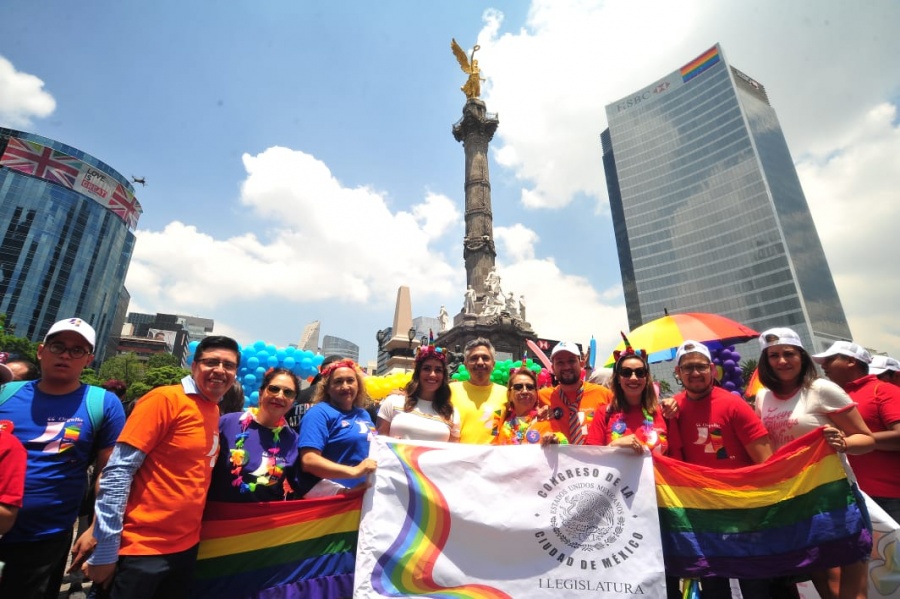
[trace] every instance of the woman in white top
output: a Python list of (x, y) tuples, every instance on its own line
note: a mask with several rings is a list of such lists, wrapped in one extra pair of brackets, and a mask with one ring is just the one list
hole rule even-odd
[[(856, 454), (865, 453), (874, 449), (874, 438), (850, 397), (835, 383), (819, 378), (812, 359), (804, 349), (796, 332), (787, 328), (775, 328), (764, 332), (759, 338), (761, 353), (758, 364), (759, 380), (766, 387), (757, 394), (756, 410), (769, 433), (774, 450), (803, 435), (824, 425), (823, 433), (830, 446), (837, 452)], [(820, 596), (826, 599), (850, 599), (865, 598), (867, 590), (867, 562), (858, 562), (837, 568), (813, 573), (812, 580)]]
[(396, 438), (429, 441), (458, 442), (460, 431), (460, 416), (450, 401), (451, 394), (446, 364), (446, 355), (441, 348), (427, 346), (416, 354), (413, 376), (402, 394), (393, 394), (383, 400), (379, 409), (376, 426), (379, 434)]

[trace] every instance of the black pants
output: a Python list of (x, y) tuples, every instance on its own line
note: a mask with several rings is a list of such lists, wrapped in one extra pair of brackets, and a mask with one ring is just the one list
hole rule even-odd
[(198, 551), (198, 545), (185, 551), (173, 554), (134, 556), (121, 556), (118, 561), (116, 570), (109, 590), (97, 592), (98, 599), (183, 599), (190, 592), (193, 576), (193, 571)]
[(41, 541), (0, 544), (0, 561), (5, 563), (0, 584), (0, 597), (22, 599), (54, 599), (58, 597), (68, 556), (72, 541), (72, 529)]

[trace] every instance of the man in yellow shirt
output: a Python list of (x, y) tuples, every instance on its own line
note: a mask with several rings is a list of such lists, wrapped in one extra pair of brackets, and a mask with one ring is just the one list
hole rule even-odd
[(452, 405), (459, 411), (461, 426), (460, 443), (489, 444), (492, 440), (491, 428), (493, 421), (493, 412), (503, 406), (507, 399), (506, 388), (491, 381), (490, 377), (495, 365), (495, 349), (488, 339), (480, 337), (467, 342), (464, 351), (464, 363), (471, 379), (467, 381), (455, 381), (450, 384)]

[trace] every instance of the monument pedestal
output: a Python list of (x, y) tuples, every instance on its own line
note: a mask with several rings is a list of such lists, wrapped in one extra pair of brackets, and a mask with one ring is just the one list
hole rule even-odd
[(504, 311), (499, 314), (487, 316), (474, 314), (460, 313), (454, 317), (454, 326), (450, 329), (441, 333), (435, 340), (435, 345), (453, 351), (459, 346), (459, 351), (463, 350), (467, 342), (478, 337), (484, 337), (491, 341), (497, 352), (508, 354), (514, 360), (521, 359), (527, 350), (526, 341), (530, 339), (534, 340), (536, 336), (529, 323), (511, 315)]

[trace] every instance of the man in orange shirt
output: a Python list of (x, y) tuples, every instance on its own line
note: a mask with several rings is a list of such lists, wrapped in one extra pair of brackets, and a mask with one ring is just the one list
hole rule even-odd
[(219, 450), (218, 403), (225, 392), (232, 387), (240, 360), (239, 344), (227, 337), (209, 336), (198, 344), (191, 367), (191, 374), (178, 384), (154, 389), (138, 401), (120, 436), (101, 478), (96, 507), (95, 535), (97, 546), (86, 567), (86, 573), (96, 584), (108, 588), (111, 599), (181, 598), (189, 591), (198, 548), (201, 520), (212, 472)]
[(613, 396), (609, 389), (583, 380), (583, 364), (578, 346), (572, 342), (562, 341), (553, 348), (550, 356), (552, 371), (559, 384), (555, 387), (540, 389), (539, 400), (549, 407), (549, 423), (552, 431), (564, 434), (570, 444), (583, 444), (587, 436), (587, 431), (594, 417), (602, 417)]

